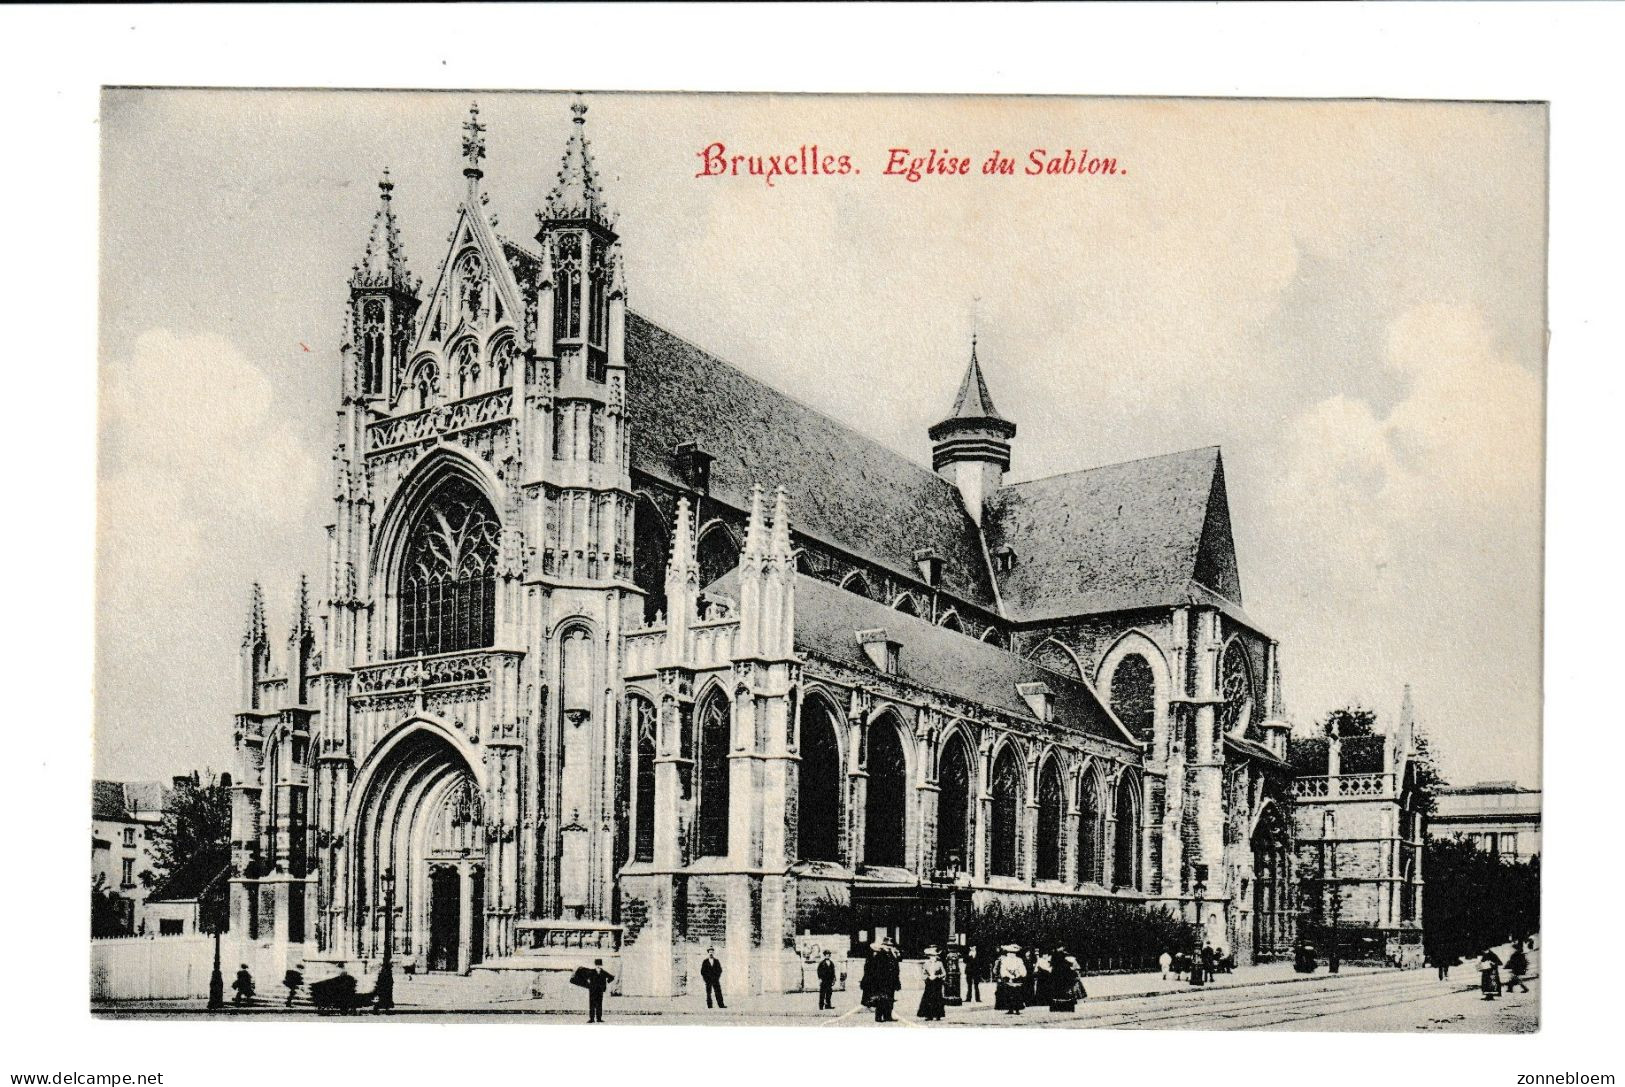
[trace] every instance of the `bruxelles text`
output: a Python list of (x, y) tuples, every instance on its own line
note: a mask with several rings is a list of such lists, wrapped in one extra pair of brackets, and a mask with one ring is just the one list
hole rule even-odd
[[(882, 175), (914, 183), (936, 178), (965, 177), (975, 174), (991, 176), (1051, 176), (1094, 177), (1121, 176), (1129, 173), (1116, 158), (1092, 154), (1088, 148), (1052, 150), (1032, 148), (1019, 163), (1017, 158), (996, 149), (977, 163), (972, 156), (957, 154), (948, 149), (929, 148), (923, 155), (908, 148), (889, 148)], [(804, 144), (783, 154), (732, 153), (724, 143), (717, 140), (696, 153), (702, 164), (695, 178), (732, 177), (759, 177), (770, 187), (784, 178), (844, 177), (863, 173), (850, 154), (824, 151), (818, 144)]]

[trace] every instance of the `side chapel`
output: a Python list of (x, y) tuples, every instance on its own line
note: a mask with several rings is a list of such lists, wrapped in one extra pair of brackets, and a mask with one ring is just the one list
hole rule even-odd
[(601, 954), (629, 993), (682, 993), (714, 945), (735, 988), (770, 992), (799, 982), (793, 938), (810, 912), (831, 899), (909, 946), (940, 940), (954, 899), (1102, 896), (1172, 906), (1244, 962), (1289, 953), (1294, 935), (1292, 792), (1277, 645), (1244, 611), (1219, 449), (1198, 449), (1018, 483), (1005, 480), (1018, 427), (995, 407), (974, 343), (952, 408), (931, 430), (931, 471), (766, 385), (629, 310), (619, 240), (577, 103), (561, 166), (529, 240), (499, 236), (484, 207), (485, 127), (472, 109), (463, 140), (465, 192), (445, 255), (427, 292), (406, 265), (387, 171), (365, 251), (350, 278), (327, 561), (315, 594), (301, 582), (287, 643), (275, 646), (257, 585), (244, 641), (233, 809), (232, 929), (316, 960), (376, 963), (388, 934), (394, 959), (425, 971), (562, 970)]

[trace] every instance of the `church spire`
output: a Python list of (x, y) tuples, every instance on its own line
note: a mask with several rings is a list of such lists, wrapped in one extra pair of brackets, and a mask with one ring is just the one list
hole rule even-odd
[(263, 591), (260, 583), (256, 581), (252, 586), (250, 610), (243, 643), (244, 647), (251, 647), (267, 641), (266, 618)]
[(388, 288), (411, 294), (416, 293), (417, 285), (410, 274), (392, 205), (393, 182), (386, 166), (378, 183), (379, 205), (374, 215), (363, 256), (353, 270), (351, 286), (355, 288)]
[(969, 364), (949, 415), (931, 427), (928, 434), (933, 444), (933, 469), (958, 488), (967, 511), (977, 524), (981, 523), (984, 506), (1001, 485), (1010, 462), (1011, 442), (1017, 426), (1000, 415), (995, 407), (979, 362), (976, 336), (973, 332)]
[(578, 100), (571, 107), (573, 125), (553, 188), (549, 191), (541, 218), (545, 220), (591, 222), (607, 230), (612, 228), (614, 220), (599, 186), (588, 137), (585, 131), (587, 105)]

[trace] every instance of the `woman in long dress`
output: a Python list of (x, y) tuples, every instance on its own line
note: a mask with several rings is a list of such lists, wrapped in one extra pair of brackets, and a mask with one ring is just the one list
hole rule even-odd
[(1027, 977), (1027, 970), (1016, 945), (1006, 945), (1002, 950), (1002, 954), (995, 967), (996, 996), (995, 1003), (996, 1010), (1002, 1010), (1009, 1014), (1020, 1014), (1024, 1005), (1024, 990)]
[(925, 949), (926, 958), (922, 968), (924, 988), (917, 1012), (918, 1018), (925, 1021), (938, 1021), (943, 1019), (945, 1015), (944, 990), (946, 975), (937, 947), (929, 947)]

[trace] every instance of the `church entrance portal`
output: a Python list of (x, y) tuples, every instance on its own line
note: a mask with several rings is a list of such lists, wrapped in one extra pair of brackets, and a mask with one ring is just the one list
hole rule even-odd
[(370, 775), (357, 815), (353, 907), (350, 915), (355, 953), (367, 959), (382, 956), (385, 927), (381, 874), (390, 869), (397, 876), (392, 927), (396, 959), (431, 971), (466, 972), (483, 958), (485, 940), (484, 897), (486, 836), (480, 787), (466, 758), (452, 743), (430, 727), (417, 727), (397, 741)]

